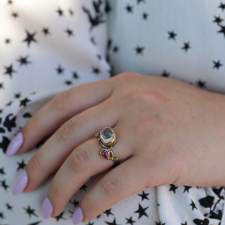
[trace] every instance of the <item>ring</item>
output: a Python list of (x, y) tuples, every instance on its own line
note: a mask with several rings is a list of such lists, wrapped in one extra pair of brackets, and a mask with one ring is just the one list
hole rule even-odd
[(119, 161), (117, 157), (115, 158), (112, 151), (112, 146), (114, 146), (115, 145), (117, 141), (117, 137), (116, 133), (113, 129), (109, 127), (105, 127), (98, 133), (94, 136), (99, 140), (100, 145), (104, 148), (99, 152), (101, 156), (102, 157), (106, 159), (111, 160), (112, 160), (116, 163), (119, 163)]

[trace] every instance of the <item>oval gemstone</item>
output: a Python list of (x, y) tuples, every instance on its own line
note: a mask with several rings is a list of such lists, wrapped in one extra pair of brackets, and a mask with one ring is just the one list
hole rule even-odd
[(110, 128), (104, 128), (100, 133), (100, 138), (101, 138), (103, 142), (108, 143), (112, 141), (115, 137), (114, 131)]
[(108, 159), (108, 151), (107, 150), (103, 150), (102, 149), (101, 154), (104, 158)]

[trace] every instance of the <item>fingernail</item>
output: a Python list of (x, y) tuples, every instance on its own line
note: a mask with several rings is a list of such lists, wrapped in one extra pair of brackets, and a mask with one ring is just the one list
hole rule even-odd
[(72, 219), (73, 224), (75, 224), (75, 225), (79, 223), (83, 220), (84, 217), (82, 211), (80, 207), (78, 207), (74, 212)]
[(45, 219), (49, 218), (52, 214), (53, 210), (53, 207), (48, 197), (46, 197), (43, 203), (42, 210), (42, 214), (44, 219)]
[(18, 177), (15, 182), (13, 188), (13, 195), (17, 195), (21, 193), (24, 189), (26, 186), (28, 182), (28, 179), (26, 171), (24, 170)]
[(8, 146), (6, 151), (6, 155), (8, 156), (12, 156), (13, 155), (18, 151), (21, 146), (23, 142), (23, 136), (21, 132), (19, 132), (12, 140)]

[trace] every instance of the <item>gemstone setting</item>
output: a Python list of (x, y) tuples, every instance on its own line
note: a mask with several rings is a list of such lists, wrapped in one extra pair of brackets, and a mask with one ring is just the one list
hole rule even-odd
[(100, 131), (100, 138), (103, 144), (108, 145), (106, 146), (111, 146), (115, 144), (116, 142), (116, 135), (113, 129), (109, 127), (106, 127)]

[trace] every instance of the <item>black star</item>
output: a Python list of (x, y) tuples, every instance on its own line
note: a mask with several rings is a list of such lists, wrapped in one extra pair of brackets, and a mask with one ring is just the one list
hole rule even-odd
[(143, 55), (142, 54), (142, 51), (146, 48), (144, 47), (140, 47), (138, 46), (135, 48), (137, 56), (139, 54)]
[(50, 35), (49, 28), (47, 28), (43, 27), (42, 32), (43, 32), (45, 36)]
[(32, 42), (36, 42), (37, 44), (37, 39), (36, 41), (34, 35), (35, 37), (36, 33), (35, 31), (33, 34), (30, 33), (26, 30), (27, 37), (23, 40), (23, 42), (27, 42), (29, 48), (31, 43)]
[(215, 19), (213, 22), (217, 23), (219, 26), (219, 22), (220, 23), (224, 20), (220, 18), (220, 16), (217, 17), (215, 16), (214, 15)]
[(90, 37), (92, 38), (90, 39), (93, 44), (96, 45), (96, 43), (94, 39), (94, 37)]
[(150, 207), (143, 208), (142, 207), (139, 203), (139, 208), (136, 212), (135, 210), (135, 213), (139, 213), (139, 218), (137, 219), (140, 219), (144, 214), (147, 218), (148, 216), (145, 211), (147, 208), (148, 208)]
[(8, 210), (12, 210), (12, 206), (8, 203), (6, 203), (6, 206)]
[(16, 98), (20, 98), (21, 96), (21, 94), (19, 93), (15, 93), (14, 96)]
[(82, 190), (82, 188), (85, 192), (87, 187), (85, 184), (78, 190)]
[(8, 74), (11, 78), (12, 76), (12, 74), (18, 72), (14, 70), (13, 69), (13, 65), (12, 63), (9, 67), (5, 67), (5, 73), (3, 74)]
[(0, 89), (4, 89), (3, 84), (5, 83), (0, 83)]
[(0, 212), (0, 218), (4, 219), (4, 217), (3, 212)]
[(120, 225), (116, 223), (116, 218), (114, 216), (114, 221), (112, 222), (103, 221), (109, 225)]
[(142, 202), (144, 199), (148, 199), (149, 200), (149, 198), (147, 196), (150, 194), (148, 193), (144, 193), (146, 192), (142, 191), (142, 194), (137, 194), (142, 197)]
[(190, 204), (192, 207), (192, 211), (195, 207), (197, 210), (197, 207), (196, 207), (194, 202), (191, 200), (193, 202)]
[(18, 167), (16, 171), (19, 171), (20, 169), (24, 169), (26, 165), (24, 162), (24, 161), (23, 159), (21, 163), (19, 162), (17, 162), (18, 166)]
[(174, 194), (175, 192), (178, 187), (172, 184), (169, 185), (171, 186), (169, 191), (174, 191)]
[(37, 225), (43, 221), (38, 221), (33, 223), (27, 224), (30, 225)]
[(30, 217), (33, 215), (37, 217), (38, 217), (34, 212), (35, 210), (30, 208), (29, 204), (27, 208), (23, 208), (26, 210), (25, 214), (26, 212), (29, 216)]
[(22, 65), (26, 65), (31, 63), (32, 62), (28, 61), (28, 57), (30, 56), (25, 56), (27, 57), (21, 57), (17, 60), (20, 64), (20, 67)]
[(79, 204), (79, 201), (76, 201), (74, 198), (73, 201), (71, 200), (68, 201), (75, 207)]
[(114, 46), (113, 50), (116, 54), (117, 53), (119, 49), (118, 46)]
[(133, 11), (133, 6), (131, 6), (128, 4), (125, 9), (128, 11), (126, 12), (133, 13), (132, 9)]
[(186, 225), (187, 225), (187, 221), (186, 220), (184, 224), (182, 222), (181, 225)]
[(31, 118), (33, 116), (28, 112), (23, 114), (23, 118)]
[(68, 34), (68, 37), (73, 36), (74, 36), (73, 33), (73, 31), (68, 28), (66, 28), (68, 29), (64, 31)]
[(12, 12), (11, 16), (15, 18), (19, 17), (19, 14), (16, 12)]
[(220, 6), (217, 7), (220, 8), (223, 10), (225, 9), (225, 4), (221, 3), (220, 2)]
[(70, 9), (69, 8), (69, 12), (72, 17), (74, 15), (74, 11)]
[(63, 12), (59, 7), (58, 10), (55, 11), (60, 15), (58, 16), (63, 16)]
[(137, 2), (138, 4), (142, 2), (143, 2), (144, 4), (145, 0), (137, 0)]
[(170, 39), (170, 38), (175, 40), (175, 36), (178, 34), (174, 33), (174, 31), (172, 31), (167, 33), (169, 33), (169, 35), (168, 39)]
[(67, 85), (72, 85), (73, 84), (72, 81), (68, 80), (66, 80), (65, 83)]
[(97, 56), (100, 61), (102, 57), (100, 56), (102, 55), (97, 54), (96, 56)]
[(189, 188), (190, 190), (191, 186), (184, 186), (184, 189), (183, 194), (186, 190), (189, 194)]
[(132, 225), (134, 225), (132, 224), (136, 222), (137, 221), (133, 221), (131, 216), (129, 219), (125, 218), (127, 221), (126, 225), (127, 223), (128, 225), (128, 223)]
[(6, 106), (10, 106), (12, 103), (12, 101), (10, 101), (10, 102), (6, 104)]
[(8, 38), (6, 38), (5, 41), (6, 44), (10, 44), (11, 42), (12, 41)]
[(0, 148), (2, 148), (4, 154), (5, 153), (6, 153), (7, 146), (9, 145), (10, 141), (6, 136), (2, 136), (2, 142), (0, 142)]
[(206, 82), (204, 82), (200, 80), (198, 80), (197, 83), (198, 86), (202, 88), (203, 87), (204, 87)]
[(61, 65), (59, 65), (58, 68), (56, 68), (57, 73), (60, 74), (64, 72), (64, 68), (61, 67)]
[(5, 174), (4, 167), (0, 168), (0, 174), (3, 176)]
[(161, 76), (166, 77), (167, 77), (171, 74), (169, 73), (164, 70), (162, 74), (161, 75)]
[(147, 20), (148, 16), (148, 14), (147, 13), (143, 13), (142, 16), (142, 17), (143, 20)]
[(217, 32), (223, 33), (225, 38), (225, 26), (219, 25), (221, 28), (221, 30)]
[(110, 214), (113, 215), (115, 215), (111, 213), (111, 208), (109, 209), (108, 209), (102, 213), (106, 213), (107, 214), (107, 218)]
[(213, 68), (215, 68), (220, 69), (218, 68), (224, 64), (220, 64), (220, 60), (218, 60), (218, 62), (213, 61), (214, 65)]
[(101, 215), (100, 213), (97, 217), (97, 219), (101, 217)]
[(112, 11), (112, 9), (108, 1), (106, 1), (105, 10), (106, 13), (110, 13), (108, 12)]
[(89, 222), (88, 223), (87, 225), (94, 225), (94, 221), (93, 223)]
[(181, 48), (185, 50), (186, 53), (188, 49), (192, 47), (189, 46), (189, 42), (185, 43), (184, 41), (184, 46)]
[(56, 218), (57, 221), (61, 220), (59, 219), (67, 220), (64, 218), (63, 217), (64, 212), (63, 212), (58, 216), (53, 218)]
[(14, 114), (11, 113), (10, 114), (9, 113), (5, 119), (4, 124), (3, 122), (3, 126), (7, 128), (10, 133), (12, 129), (14, 127), (16, 127), (16, 122), (15, 124), (16, 116), (12, 117), (10, 117)]
[(0, 113), (4, 112), (3, 111), (3, 109), (0, 109)]
[(72, 72), (73, 76), (74, 79), (78, 79), (79, 77), (77, 73), (78, 72)]
[(98, 74), (100, 73), (100, 71), (98, 67), (93, 67), (92, 70), (93, 68), (93, 73)]
[(25, 106), (26, 107), (27, 102), (31, 101), (27, 98), (26, 98), (22, 100), (20, 100), (20, 106)]
[(156, 225), (164, 225), (166, 224), (161, 222), (161, 220), (158, 224), (158, 222), (155, 222)]

